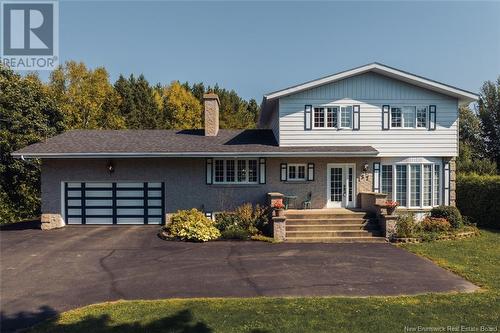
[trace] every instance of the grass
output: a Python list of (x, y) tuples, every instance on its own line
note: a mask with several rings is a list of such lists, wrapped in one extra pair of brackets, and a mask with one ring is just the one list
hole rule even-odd
[(340, 297), (304, 298), (189, 299), (175, 299), (152, 301), (123, 301), (93, 305), (63, 313), (59, 317), (36, 326), (30, 332), (185, 332), (353, 332), (405, 332), (405, 327), (441, 327), (454, 326), (474, 327), (480, 330), (481, 326), (499, 326), (500, 319), (500, 233), (483, 230), (481, 236), (471, 239), (400, 245), (408, 250), (426, 257), (483, 287), (482, 291), (470, 294), (432, 294), (403, 297), (379, 297), (357, 298)]

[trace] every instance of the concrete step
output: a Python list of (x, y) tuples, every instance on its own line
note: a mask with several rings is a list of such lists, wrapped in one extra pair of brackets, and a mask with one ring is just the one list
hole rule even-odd
[(300, 231), (304, 230), (311, 231), (332, 231), (353, 230), (378, 230), (379, 226), (374, 223), (365, 223), (343, 224), (311, 224), (306, 223), (300, 224), (286, 225), (286, 231)]
[(285, 212), (285, 215), (287, 219), (326, 219), (349, 218), (364, 218), (368, 216), (365, 212), (361, 212), (341, 213), (342, 214), (334, 213), (289, 213)]
[(375, 223), (375, 221), (373, 220), (361, 218), (332, 218), (334, 219), (326, 218), (310, 218), (304, 219), (286, 218), (286, 225), (300, 225), (304, 224), (315, 225), (335, 224), (339, 225), (344, 224), (364, 224), (370, 222)]
[(286, 242), (293, 243), (387, 243), (386, 239), (383, 237), (299, 237), (287, 239)]
[(286, 238), (289, 239), (293, 238), (312, 237), (316, 238), (329, 237), (366, 237), (381, 236), (381, 231), (377, 230), (351, 230), (329, 231), (323, 231), (325, 230), (319, 231), (301, 230), (299, 231), (286, 231)]

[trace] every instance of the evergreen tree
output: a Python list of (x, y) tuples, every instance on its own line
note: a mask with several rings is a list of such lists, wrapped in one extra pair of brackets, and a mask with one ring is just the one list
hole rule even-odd
[(122, 75), (115, 83), (115, 89), (121, 98), (122, 99), (122, 103), (120, 107), (120, 113), (125, 119), (126, 127), (130, 129), (154, 129), (159, 128), (161, 121), (161, 112), (157, 101), (154, 95), (154, 89), (145, 78), (142, 74), (136, 79), (132, 74), (127, 81)]
[(479, 117), (481, 121), (481, 126), (484, 140), (486, 147), (486, 155), (497, 163), (497, 168), (500, 168), (500, 75), (495, 83), (490, 81), (485, 82), (481, 89), (479, 103)]

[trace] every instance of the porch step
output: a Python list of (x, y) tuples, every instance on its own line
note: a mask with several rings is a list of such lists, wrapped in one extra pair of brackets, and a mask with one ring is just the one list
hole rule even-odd
[(289, 218), (287, 217), (286, 221), (287, 225), (333, 225), (360, 224), (371, 223), (372, 221), (371, 219), (359, 218), (343, 218), (345, 217), (339, 218), (301, 218), (300, 219), (294, 218)]
[(340, 219), (338, 218), (351, 219), (364, 218), (368, 215), (364, 212), (339, 213), (319, 213), (321, 212), (313, 213), (291, 213), (285, 212), (286, 219)]
[(366, 212), (346, 209), (320, 209), (316, 210), (291, 210), (285, 212), (286, 220), (286, 224), (285, 229), (287, 242), (385, 242), (385, 237), (382, 237), (382, 233), (376, 220)]
[(326, 231), (325, 230), (319, 231), (312, 230), (290, 231), (286, 230), (286, 237), (287, 239), (307, 237), (313, 237), (317, 238), (328, 237), (364, 237), (377, 236), (381, 236), (381, 232), (378, 230), (348, 230)]
[(295, 243), (386, 243), (386, 239), (383, 237), (297, 237), (295, 238), (287, 238), (286, 242)]
[(302, 224), (294, 224), (290, 225), (287, 223), (286, 227), (286, 231), (300, 231), (304, 230), (311, 231), (339, 231), (348, 230), (346, 231), (354, 230), (352, 231), (359, 230), (378, 230), (379, 228), (377, 224), (373, 223), (364, 223), (342, 224), (331, 223), (319, 224), (310, 224), (306, 223)]

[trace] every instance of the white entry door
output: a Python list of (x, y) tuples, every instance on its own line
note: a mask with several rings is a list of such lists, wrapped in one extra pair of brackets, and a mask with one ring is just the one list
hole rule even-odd
[(355, 164), (327, 164), (327, 199), (328, 197), (327, 206), (329, 208), (348, 208), (355, 207)]

